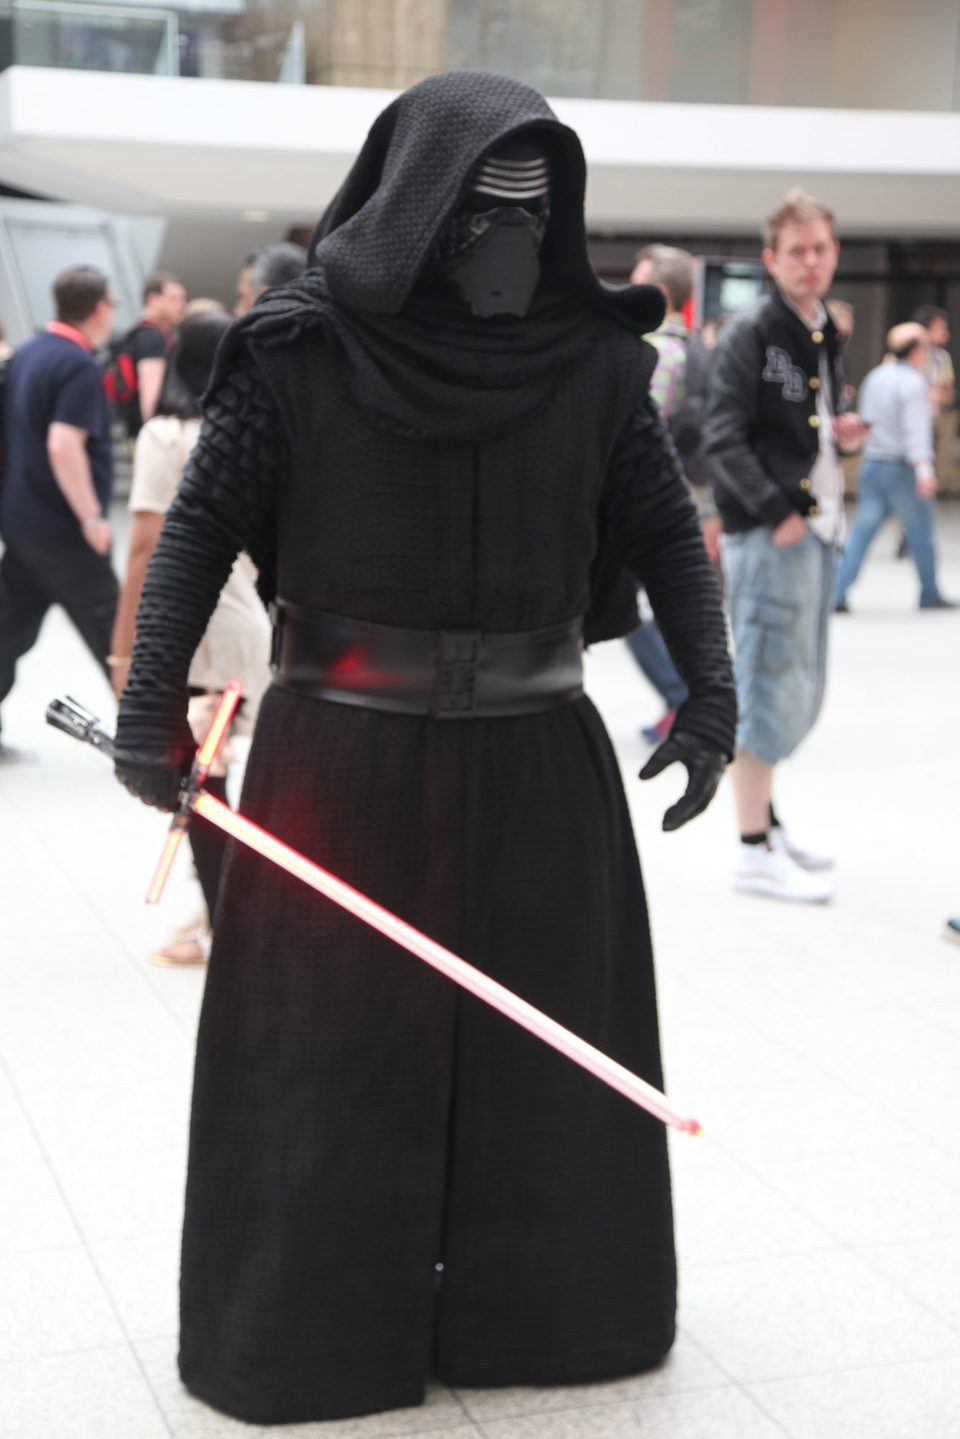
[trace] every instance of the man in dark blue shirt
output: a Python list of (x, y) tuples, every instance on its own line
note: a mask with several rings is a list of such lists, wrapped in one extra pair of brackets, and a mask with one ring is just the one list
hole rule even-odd
[[(5, 452), (0, 491), (0, 535), (5, 547), (0, 563), (0, 705), (13, 687), (16, 664), (35, 644), (47, 609), (60, 603), (97, 660), (106, 671), (118, 586), (110, 559), (111, 536), (108, 513), (113, 481), (110, 417), (99, 365), (92, 352), (109, 338), (115, 305), (106, 276), (92, 267), (80, 266), (61, 272), (53, 286), (57, 319), (13, 355), (5, 372), (3, 428)], [(0, 740), (0, 762), (17, 758)]]

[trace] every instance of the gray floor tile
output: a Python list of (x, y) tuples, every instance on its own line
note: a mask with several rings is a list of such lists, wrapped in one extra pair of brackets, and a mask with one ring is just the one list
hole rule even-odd
[(123, 1344), (124, 1336), (115, 1314), (86, 1251), (79, 1246), (0, 1256), (0, 1361)]
[(889, 1150), (862, 1154), (835, 1155), (819, 1160), (812, 1159), (772, 1161), (764, 1170), (781, 1191), (794, 1197), (798, 1205), (846, 1243), (861, 1244), (902, 1241), (915, 1238), (960, 1236), (960, 1156), (940, 1153), (924, 1142)]
[(23, 1102), (46, 1153), (55, 1161), (89, 1156), (122, 1158), (150, 1150), (183, 1146), (189, 1114), (191, 1075), (186, 1061), (178, 1068), (171, 1057), (172, 1072), (161, 1077), (133, 1080), (127, 1084), (99, 1083), (76, 1088), (43, 1088), (27, 1092)]
[(206, 966), (160, 967), (149, 964), (146, 957), (150, 950), (162, 944), (172, 935), (174, 925), (166, 920), (151, 939), (137, 945), (135, 953), (135, 962), (145, 967), (151, 988), (185, 1034), (191, 1051), (195, 1040), (206, 977)]
[(719, 1025), (678, 1030), (665, 1041), (665, 1052), (671, 1086), (682, 1092), (688, 1106), (703, 1108), (705, 1100), (714, 1092), (723, 1088), (800, 1081), (807, 1072), (803, 1061), (748, 1021), (734, 1020)]
[(816, 1252), (835, 1248), (836, 1240), (822, 1225), (815, 1223), (768, 1184), (746, 1172), (737, 1162), (720, 1156), (714, 1164), (674, 1173), (674, 1195), (678, 1248), (682, 1265), (709, 1263)]
[(677, 972), (669, 971), (660, 975), (658, 983), (658, 1007), (666, 1029), (672, 1034), (682, 1029), (716, 1028), (719, 1022), (737, 1021), (743, 1019), (742, 1015), (733, 1012), (714, 995), (708, 993), (700, 986), (685, 979)]
[(13, 1164), (19, 1157), (26, 1159), (36, 1158), (38, 1152), (35, 1138), (19, 1098), (0, 1068), (0, 1157)]
[(684, 1329), (702, 1349), (738, 1382), (829, 1372), (847, 1368), (951, 1355), (956, 1345), (956, 1332), (854, 1255), (841, 1250), (831, 1254), (685, 1269), (680, 1313)]
[(467, 1413), (485, 1428), (488, 1421), (533, 1415), (544, 1417), (557, 1412), (575, 1408), (644, 1401), (650, 1396), (726, 1387), (732, 1381), (681, 1333), (665, 1362), (655, 1370), (628, 1378), (601, 1383), (549, 1388), (517, 1387), (489, 1389), (459, 1389), (454, 1391)]
[(807, 1079), (787, 1084), (754, 1086), (718, 1093), (706, 1112), (707, 1136), (724, 1150), (743, 1159), (753, 1169), (763, 1169), (769, 1161), (847, 1154), (854, 1151), (887, 1150), (912, 1141), (917, 1131), (875, 1102), (865, 1099), (836, 1080), (812, 1073)]
[(180, 1073), (189, 1061), (188, 1040), (172, 1015), (165, 1015), (162, 1023), (153, 1015), (148, 1022), (129, 1025), (101, 1023), (97, 1028), (82, 1032), (65, 1029), (59, 1034), (51, 1034), (43, 1048), (31, 1050), (25, 1046), (6, 1045), (12, 1071), (27, 1102), (32, 1091), (43, 1088), (91, 1087), (106, 1083), (117, 1085), (161, 1080), (172, 1071)]
[(815, 1019), (823, 1013), (855, 1013), (863, 1007), (863, 980), (835, 960), (840, 941), (834, 929), (836, 905), (787, 927), (769, 928), (769, 950), (757, 945), (755, 911), (748, 906), (741, 916), (743, 953), (736, 953), (738, 941), (735, 935), (726, 936), (717, 964), (698, 976), (705, 993), (729, 1005), (740, 1018), (762, 1028), (770, 1021), (786, 1022), (792, 1027)]
[(938, 1148), (960, 1154), (960, 1064), (945, 1064), (924, 1058), (897, 1071), (880, 1071), (863, 1080), (863, 1089), (910, 1127), (926, 1137)]
[(420, 1435), (430, 1435), (432, 1439), (462, 1439), (477, 1432), (450, 1392), (438, 1385), (430, 1386), (425, 1405), (353, 1419), (266, 1427), (246, 1424), (223, 1415), (192, 1397), (181, 1384), (176, 1368), (176, 1345), (169, 1341), (156, 1341), (135, 1346), (175, 1439), (237, 1439), (257, 1433), (273, 1433), (286, 1439), (392, 1439), (397, 1436), (413, 1439)]
[(180, 1229), (141, 1239), (120, 1240), (113, 1239), (92, 1243), (89, 1250), (94, 1265), (119, 1317), (128, 1338), (136, 1341), (175, 1337), (178, 1332), (178, 1314)]
[(22, 1360), (0, 1368), (0, 1434), (5, 1439), (169, 1439), (169, 1432), (132, 1352), (125, 1346), (83, 1353)]
[(860, 1257), (917, 1299), (925, 1304), (960, 1331), (960, 1238), (954, 1238), (862, 1247), (856, 1251)]
[(793, 1439), (826, 1439), (831, 1436), (862, 1436), (866, 1439), (955, 1439), (960, 1431), (960, 1352), (950, 1359), (855, 1370), (812, 1378), (785, 1380), (750, 1385), (748, 1390), (784, 1427)]
[(77, 1227), (68, 1205), (46, 1161), (35, 1146), (29, 1151), (18, 1149), (0, 1159), (0, 1254), (20, 1252), (76, 1244), (79, 1238)]
[(901, 1075), (930, 1067), (956, 1066), (960, 1049), (960, 1032), (951, 1025), (901, 1007), (872, 1003), (855, 1011), (824, 1008), (815, 1016), (806, 1016), (803, 1021), (771, 1020), (764, 1026), (775, 1039), (847, 1083), (860, 1088), (875, 1085), (886, 1091), (889, 1080), (896, 1084)]
[(734, 1389), (721, 1389), (689, 1394), (650, 1397), (642, 1402), (593, 1406), (547, 1415), (534, 1415), (491, 1422), (485, 1419), (481, 1426), (484, 1439), (784, 1439), (784, 1429), (764, 1415), (746, 1394)]
[(101, 1240), (138, 1238), (168, 1233), (179, 1228), (182, 1221), (185, 1183), (186, 1152), (185, 1137), (179, 1145), (111, 1156), (75, 1154), (56, 1158), (52, 1163), (80, 1232), (88, 1243)]
[(0, 1040), (0, 1050), (25, 1101), (32, 1090), (41, 1088), (66, 1089), (107, 1083), (117, 1086), (163, 1078), (174, 1064), (179, 1072), (188, 1058), (189, 1044), (181, 1028), (152, 996), (130, 1005), (127, 998), (114, 1006), (106, 1002), (100, 1011), (81, 1003), (73, 1014), (64, 996), (55, 1015), (48, 1011), (44, 1020), (26, 1010), (22, 1022), (16, 1027), (10, 1017)]

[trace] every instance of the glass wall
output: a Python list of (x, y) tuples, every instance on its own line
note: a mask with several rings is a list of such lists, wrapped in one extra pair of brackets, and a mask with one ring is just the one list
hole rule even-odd
[(275, 82), (402, 88), (441, 68), (490, 68), (520, 77), (550, 95), (615, 99), (948, 111), (960, 109), (960, 0), (925, 0), (909, 7), (901, 0), (589, 0), (169, 0), (0, 0), (0, 65), (16, 63)]

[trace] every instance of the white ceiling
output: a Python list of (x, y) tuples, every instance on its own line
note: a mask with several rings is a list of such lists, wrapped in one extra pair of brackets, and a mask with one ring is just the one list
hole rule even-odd
[[(0, 75), (0, 182), (36, 193), (126, 213), (236, 222), (252, 212), (271, 229), (312, 222), (339, 184), (376, 114), (392, 97), (389, 92), (120, 75), (14, 67)], [(844, 235), (960, 236), (960, 115), (561, 100), (553, 103), (560, 117), (578, 129), (589, 166), (587, 220), (594, 230), (647, 231), (672, 227), (705, 234), (754, 233), (758, 220), (790, 185), (802, 184), (836, 207)]]

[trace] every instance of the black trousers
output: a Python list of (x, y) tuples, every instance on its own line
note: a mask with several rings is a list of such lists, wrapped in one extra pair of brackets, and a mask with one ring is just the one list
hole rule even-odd
[(46, 544), (8, 543), (0, 560), (0, 704), (13, 688), (17, 662), (35, 645), (46, 611), (54, 604), (61, 605), (98, 663), (109, 677), (107, 662), (118, 595), (118, 583), (109, 556), (99, 556), (79, 534), (75, 540)]

